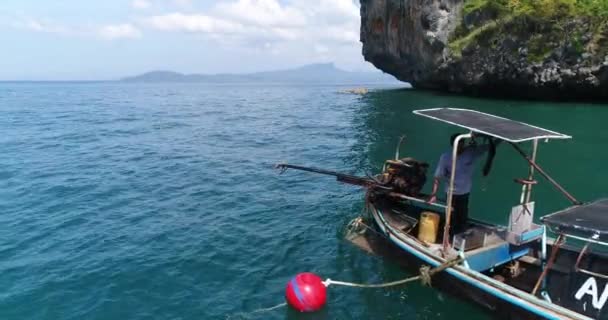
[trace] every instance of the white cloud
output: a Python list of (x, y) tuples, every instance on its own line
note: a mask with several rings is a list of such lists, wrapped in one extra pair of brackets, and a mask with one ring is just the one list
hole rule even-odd
[(50, 21), (31, 18), (25, 18), (27, 19), (20, 20), (14, 23), (14, 27), (21, 28), (36, 32), (57, 34), (66, 35), (70, 34), (72, 31), (67, 27)]
[(227, 34), (245, 32), (244, 28), (241, 24), (210, 16), (199, 14), (192, 14), (173, 13), (165, 15), (155, 16), (146, 19), (146, 24), (156, 29), (164, 31), (178, 31), (195, 32), (215, 34)]
[(137, 38), (141, 37), (141, 33), (139, 29), (135, 28), (132, 24), (120, 24), (118, 25), (109, 25), (101, 27), (98, 32), (101, 37), (108, 40), (123, 39), (130, 39)]
[(344, 66), (361, 66), (363, 60), (361, 56), (361, 44), (359, 40), (360, 21), (358, 1), (352, 0), (219, 0), (216, 4), (204, 10), (175, 12), (140, 18), (139, 22), (141, 27), (166, 32), (179, 32), (196, 34), (209, 41), (217, 43), (218, 47), (231, 52), (239, 52), (259, 56), (264, 54), (273, 55), (273, 59), (289, 61), (291, 65), (318, 62), (335, 61)]
[(173, 0), (174, 3), (179, 6), (186, 7), (192, 6), (192, 0)]
[(154, 29), (165, 31), (179, 31), (205, 34), (213, 38), (221, 38), (222, 36), (239, 37), (247, 43), (260, 39), (265, 42), (272, 41), (299, 41), (322, 42), (338, 44), (357, 44), (359, 39), (359, 6), (352, 0), (293, 0), (287, 4), (276, 0), (225, 0), (218, 3), (207, 11), (194, 14), (189, 14), (177, 12), (154, 16), (143, 19), (145, 25)]
[(33, 32), (53, 34), (71, 37), (100, 37), (107, 40), (130, 38), (138, 38), (142, 35), (140, 30), (131, 24), (130, 23), (100, 26), (83, 26), (77, 27), (59, 24), (45, 19), (26, 18), (22, 18), (17, 20), (11, 25), (15, 28), (28, 30)]
[(347, 22), (351, 22), (354, 20), (359, 20), (359, 7), (351, 0), (320, 0), (318, 4), (313, 8), (317, 11), (317, 15), (322, 16), (331, 20), (335, 19), (337, 21)]
[(357, 43), (360, 37), (359, 28), (345, 28), (341, 26), (330, 26), (325, 29), (324, 34), (319, 38), (334, 42), (346, 44), (351, 43)]
[(236, 20), (201, 14), (192, 14), (172, 13), (170, 14), (150, 17), (144, 20), (144, 24), (155, 29), (163, 31), (180, 31), (192, 33), (202, 33), (214, 38), (228, 37), (232, 40), (239, 39), (249, 43), (254, 40), (259, 40), (263, 39), (267, 41), (286, 40), (293, 40), (298, 37), (294, 29), (282, 27), (260, 26), (253, 24), (246, 24)]
[(319, 54), (325, 54), (329, 52), (330, 50), (326, 46), (318, 44), (315, 44), (314, 47), (315, 52)]
[[(193, 0), (127, 0), (126, 3), (141, 11), (131, 20), (108, 24), (88, 24), (77, 26), (40, 19), (18, 18), (20, 29), (56, 34), (66, 36), (88, 37), (111, 40), (140, 38), (144, 30), (147, 37), (152, 37), (155, 33), (183, 33), (196, 35), (196, 39), (211, 44), (210, 51), (221, 52), (221, 58), (227, 61), (232, 53), (241, 60), (234, 61), (234, 66), (262, 65), (269, 62), (266, 56), (273, 55), (271, 66), (304, 64), (315, 62), (335, 61), (342, 66), (360, 67), (363, 61), (359, 39), (360, 18), (358, 1), (354, 0), (218, 0), (214, 3), (205, 5)], [(241, 61), (244, 55), (253, 58), (248, 62)], [(217, 70), (229, 68), (232, 66), (223, 66)], [(175, 50), (188, 50), (187, 46)]]
[(294, 6), (283, 6), (276, 0), (238, 0), (234, 2), (222, 2), (218, 3), (214, 10), (214, 14), (222, 17), (240, 22), (249, 25), (264, 27), (302, 27), (306, 25), (307, 20), (304, 13)]
[(151, 3), (147, 0), (134, 0), (131, 2), (131, 6), (136, 9), (146, 9), (150, 7), (151, 5)]

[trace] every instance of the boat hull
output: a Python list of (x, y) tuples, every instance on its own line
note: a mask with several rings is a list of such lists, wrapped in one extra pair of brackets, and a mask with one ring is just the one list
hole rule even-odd
[[(457, 266), (434, 276), (433, 281), (433, 286), (449, 294), (459, 298), (474, 302), (489, 311), (495, 318), (514, 319), (592, 319), (586, 316), (566, 309), (538, 298), (526, 292), (511, 286), (505, 281), (499, 281), (486, 274), (467, 269), (463, 266)], [(438, 266), (446, 261), (440, 257), (432, 254), (425, 250), (424, 246), (410, 237), (400, 234), (399, 230), (394, 229), (383, 215), (382, 207), (371, 202), (370, 207), (371, 215), (378, 230), (391, 245), (393, 249), (399, 252), (399, 260), (402, 265), (413, 272), (417, 272), (422, 265)], [(534, 284), (541, 272), (540, 266), (526, 265), (526, 272), (516, 280), (527, 285)]]

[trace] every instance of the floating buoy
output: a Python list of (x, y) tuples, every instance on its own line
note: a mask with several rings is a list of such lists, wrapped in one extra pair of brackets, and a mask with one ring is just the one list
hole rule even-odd
[[(464, 258), (459, 258), (446, 262), (432, 269), (428, 266), (422, 266), (420, 269), (420, 274), (403, 279), (386, 283), (370, 284), (339, 281), (328, 279), (324, 281), (316, 274), (308, 272), (298, 274), (287, 283), (285, 297), (288, 305), (301, 312), (312, 312), (320, 310), (326, 304), (327, 290), (326, 288), (331, 285), (335, 285), (364, 288), (382, 288), (403, 285), (410, 282), (419, 281), (426, 285), (430, 285), (431, 277), (435, 274), (441, 272), (462, 262)], [(270, 311), (285, 305), (285, 302), (276, 306), (270, 308), (260, 309), (260, 311)]]
[(312, 312), (317, 311), (325, 305), (326, 301), (326, 287), (321, 278), (313, 273), (305, 272), (307, 273), (301, 273), (292, 278), (288, 283), (286, 289), (286, 300), (293, 308), (301, 312)]

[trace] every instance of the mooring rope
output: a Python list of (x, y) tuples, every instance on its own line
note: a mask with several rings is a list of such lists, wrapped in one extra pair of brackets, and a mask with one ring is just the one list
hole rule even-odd
[[(396, 281), (388, 282), (389, 283), (371, 284), (355, 283), (349, 282), (339, 281), (328, 279), (323, 282), (327, 288), (330, 285), (337, 285), (354, 287), (367, 288), (381, 288), (395, 286), (404, 284), (410, 282), (416, 281), (422, 279), (426, 279), (430, 280), (430, 276), (428, 276), (428, 270), (424, 271), (426, 275), (423, 278), (422, 274), (424, 274), (422, 270), (425, 267), (422, 267), (420, 275)], [(423, 282), (426, 280), (422, 280)]]
[[(434, 268), (427, 266), (422, 266), (419, 270), (419, 275), (395, 281), (375, 284), (369, 284), (332, 280), (328, 278), (323, 283), (327, 288), (331, 285), (366, 288), (382, 288), (402, 285), (411, 282), (419, 281), (426, 286), (430, 286), (432, 276), (458, 264), (464, 260), (461, 258), (456, 258), (456, 259), (448, 261)], [(362, 217), (357, 218), (352, 220), (347, 226), (347, 230), (350, 232), (360, 233), (362, 232), (357, 230), (362, 226), (363, 227), (382, 236), (384, 236), (371, 227), (364, 223)], [(231, 319), (236, 316), (245, 317), (258, 313), (269, 312), (283, 307), (288, 304), (284, 302), (268, 308), (262, 308), (246, 313), (239, 313), (232, 316), (227, 316), (226, 319)]]
[(329, 278), (324, 281), (325, 286), (328, 287), (331, 285), (337, 285), (354, 287), (367, 288), (381, 288), (395, 286), (404, 284), (420, 280), (423, 285), (427, 286), (431, 286), (431, 277), (435, 274), (443, 271), (448, 268), (455, 266), (463, 260), (462, 258), (458, 258), (447, 262), (437, 267), (432, 269), (428, 266), (422, 266), (419, 271), (420, 273), (419, 275), (400, 280), (385, 283), (373, 284), (369, 284), (349, 282), (339, 281), (329, 279)]
[[(457, 258), (432, 269), (428, 266), (421, 266), (419, 275), (400, 280), (385, 283), (373, 284), (369, 284), (349, 282), (332, 280), (328, 278), (322, 283), (327, 287), (332, 285), (366, 288), (382, 288), (402, 285), (410, 282), (419, 281), (426, 286), (431, 286), (431, 277), (435, 274), (443, 271), (448, 268), (455, 266), (462, 261), (462, 258)], [(246, 313), (240, 313), (234, 316), (240, 316), (245, 317), (252, 314), (272, 311), (283, 307), (287, 305), (287, 303), (282, 303), (280, 304), (266, 308), (262, 308)], [(230, 316), (225, 319), (232, 319)]]

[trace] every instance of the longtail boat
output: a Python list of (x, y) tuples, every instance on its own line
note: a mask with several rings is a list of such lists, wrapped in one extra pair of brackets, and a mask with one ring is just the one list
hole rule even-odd
[[(410, 157), (400, 158), (398, 145), (395, 159), (387, 160), (381, 172), (375, 176), (361, 177), (331, 171), (288, 164), (277, 165), (282, 171), (290, 168), (335, 176), (341, 182), (358, 185), (366, 188), (366, 205), (376, 233), (381, 235), (407, 260), (407, 267), (416, 270), (423, 265), (435, 267), (460, 257), (462, 262), (437, 275), (433, 282), (433, 286), (475, 302), (488, 309), (498, 318), (517, 319), (608, 319), (608, 312), (603, 312), (608, 295), (608, 198), (582, 204), (545, 171), (536, 161), (539, 142), (560, 139), (570, 139), (570, 136), (524, 123), (469, 109), (437, 108), (413, 111), (417, 115), (466, 129), (468, 133), (460, 134), (453, 145), (450, 177), (447, 186), (447, 199), (444, 203), (432, 202), (421, 191), (427, 180), (428, 164)], [(465, 231), (457, 234), (449, 231), (453, 208), (452, 199), (459, 140), (475, 138), (498, 139), (515, 148), (529, 166), (523, 178), (513, 179), (521, 188), (520, 198), (512, 208), (503, 226), (471, 218)], [(535, 203), (532, 199), (532, 189), (538, 182), (535, 176), (540, 176), (571, 202), (572, 206), (540, 218), (539, 225), (534, 220)], [(527, 154), (520, 146), (525, 143), (532, 143), (531, 153)], [(429, 237), (428, 230), (438, 230)], [(438, 217), (434, 223), (429, 217)]]

